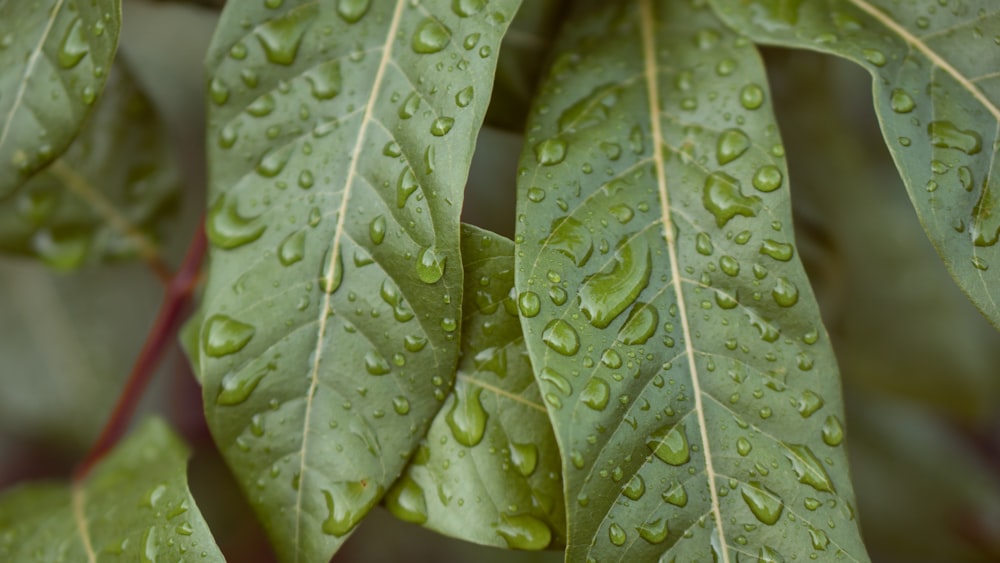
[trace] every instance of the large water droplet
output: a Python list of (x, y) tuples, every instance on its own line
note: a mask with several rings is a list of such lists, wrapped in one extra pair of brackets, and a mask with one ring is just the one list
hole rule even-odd
[(613, 523), (609, 526), (608, 531), (609, 539), (614, 546), (621, 546), (625, 544), (627, 540), (627, 534), (623, 528), (616, 523)]
[(534, 149), (536, 160), (540, 165), (547, 166), (555, 165), (560, 163), (565, 159), (567, 152), (567, 143), (563, 140), (559, 138), (552, 138), (541, 142), (536, 145)]
[(516, 443), (511, 443), (510, 448), (512, 462), (522, 476), (526, 477), (530, 476), (536, 471), (539, 455), (537, 446), (531, 443), (526, 443), (522, 444)]
[(215, 246), (225, 249), (232, 249), (257, 240), (266, 229), (266, 223), (259, 221), (255, 218), (243, 218), (237, 211), (236, 199), (228, 200), (225, 194), (221, 194), (217, 199), (208, 212), (206, 220), (206, 236)]
[(779, 277), (772, 291), (772, 297), (779, 306), (786, 307), (790, 307), (794, 305), (798, 302), (799, 294), (798, 288), (794, 284), (783, 277)]
[(586, 264), (593, 252), (593, 242), (588, 228), (580, 221), (573, 217), (567, 216), (553, 221), (551, 233), (545, 242), (547, 246), (569, 257), (578, 267)]
[(469, 86), (456, 93), (455, 98), (455, 102), (457, 106), (462, 108), (466, 107), (470, 104), (473, 99), (474, 95), (474, 90), (472, 86)]
[(970, 155), (976, 154), (980, 152), (982, 147), (982, 140), (980, 135), (976, 132), (972, 130), (963, 130), (959, 128), (953, 123), (949, 121), (934, 121), (928, 124), (928, 132), (931, 144), (937, 147), (953, 149), (956, 149)]
[(287, 236), (279, 246), (278, 253), (279, 261), (285, 266), (289, 266), (302, 260), (305, 254), (305, 244), (306, 232), (302, 229)]
[(310, 83), (310, 90), (313, 97), (319, 100), (327, 100), (335, 97), (342, 91), (342, 79), (341, 68), (339, 59), (334, 59), (318, 66), (310, 70), (304, 74), (305, 78)]
[(483, 438), (488, 415), (481, 403), (480, 398), (483, 388), (478, 386), (465, 385), (461, 381), (456, 383), (453, 393), (455, 398), (453, 405), (446, 415), (446, 421), (456, 441), (463, 445), (470, 447), (477, 445)]
[(541, 301), (539, 297), (536, 293), (529, 291), (524, 291), (518, 297), (518, 305), (521, 315), (527, 318), (531, 318), (537, 316), (540, 311)]
[(751, 481), (741, 486), (741, 494), (746, 504), (757, 519), (761, 522), (767, 525), (774, 525), (780, 517), (784, 507), (778, 495), (757, 481)]
[(644, 495), (646, 488), (644, 480), (641, 475), (636, 474), (623, 489), (622, 494), (632, 500), (639, 500)]
[(255, 34), (264, 51), (269, 62), (288, 66), (294, 63), (305, 30), (316, 20), (315, 15), (318, 8), (314, 7), (310, 9), (295, 10), (267, 21), (256, 29)]
[(668, 518), (657, 518), (657, 519), (647, 522), (638, 527), (639, 536), (648, 543), (655, 544), (663, 543), (669, 534), (668, 522)]
[(207, 356), (218, 357), (233, 354), (243, 349), (255, 335), (255, 327), (237, 320), (227, 315), (221, 314), (214, 314), (207, 320), (203, 329), (203, 343), (202, 350)]
[(386, 218), (382, 215), (377, 215), (371, 222), (369, 226), (369, 233), (371, 241), (376, 245), (380, 245), (384, 240), (386, 232)]
[(898, 113), (910, 113), (915, 107), (915, 103), (911, 96), (904, 90), (897, 88), (892, 91), (890, 99), (891, 108)]
[(716, 149), (716, 154), (719, 165), (724, 165), (735, 160), (744, 154), (750, 148), (751, 144), (749, 137), (743, 131), (734, 128), (723, 131), (719, 136)]
[(756, 216), (761, 205), (761, 199), (756, 196), (746, 196), (741, 191), (740, 182), (728, 174), (721, 172), (716, 172), (709, 175), (706, 179), (703, 192), (703, 206), (715, 216), (717, 227), (723, 227), (734, 217), (738, 215), (749, 217)]
[(423, 282), (429, 284), (435, 283), (442, 278), (446, 266), (447, 256), (432, 247), (428, 247), (421, 250), (417, 258), (416, 267), (416, 272), (419, 279)]
[(788, 262), (793, 257), (794, 249), (791, 244), (779, 242), (772, 239), (766, 239), (763, 242), (759, 250), (760, 254), (766, 255), (776, 260)]
[(658, 311), (651, 305), (639, 302), (633, 307), (618, 334), (618, 340), (627, 345), (642, 345), (655, 333), (658, 320)]
[(762, 88), (756, 84), (748, 84), (741, 89), (739, 96), (741, 105), (748, 110), (756, 110), (763, 104), (764, 98), (764, 93)]
[(823, 398), (811, 391), (806, 390), (802, 394), (797, 404), (797, 409), (801, 416), (807, 418), (821, 408), (824, 404)]
[(371, 509), (382, 496), (383, 487), (366, 480), (354, 482), (339, 482), (332, 490), (323, 490), (328, 512), (328, 517), (322, 524), (322, 531), (329, 535), (340, 537), (350, 532)]
[(549, 322), (546, 326), (543, 332), (542, 337), (543, 342), (548, 345), (551, 349), (564, 356), (572, 356), (576, 354), (580, 346), (580, 342), (579, 337), (575, 329), (567, 322), (561, 319), (557, 319)]
[(684, 425), (679, 424), (673, 426), (665, 427), (653, 433), (647, 440), (647, 446), (657, 458), (673, 466), (680, 466), (690, 461), (690, 451)]
[(569, 381), (560, 373), (551, 367), (545, 366), (539, 371), (538, 378), (540, 381), (544, 382), (553, 387), (566, 396), (572, 395), (572, 387)]
[(617, 250), (613, 264), (604, 271), (586, 277), (578, 294), (580, 309), (593, 326), (600, 328), (606, 327), (637, 299), (639, 295), (648, 285), (652, 268), (650, 252), (645, 242), (637, 238), (623, 244)]
[(342, 282), (343, 276), (343, 258), (341, 252), (336, 251), (332, 263), (328, 263), (325, 259), (322, 265), (323, 268), (320, 274), (320, 287), (326, 294), (331, 294), (337, 290)]
[(661, 498), (666, 502), (672, 505), (683, 508), (688, 504), (688, 497), (685, 486), (678, 481), (674, 481), (670, 488), (661, 495)]
[(793, 471), (800, 482), (809, 485), (819, 491), (835, 493), (833, 484), (828, 474), (819, 460), (807, 445), (797, 444), (784, 444), (789, 449), (785, 454), (786, 458), (790, 461)]
[(758, 190), (764, 192), (771, 192), (779, 188), (783, 183), (783, 174), (777, 166), (771, 165), (763, 165), (755, 173), (752, 180), (753, 186)]
[(830, 415), (825, 420), (822, 429), (822, 440), (829, 446), (834, 447), (838, 446), (842, 443), (844, 436), (844, 429), (839, 419), (835, 415)]
[(610, 388), (607, 382), (599, 377), (594, 377), (587, 382), (581, 392), (580, 399), (584, 404), (593, 409), (599, 411), (604, 410), (609, 402), (610, 394)]
[(530, 515), (510, 515), (502, 514), (501, 519), (497, 527), (497, 534), (504, 538), (510, 549), (535, 550), (545, 549), (552, 541), (552, 531), (542, 520)]
[(277, 176), (283, 170), (290, 159), (295, 148), (295, 145), (287, 145), (270, 151), (264, 154), (256, 167), (257, 174), (269, 178)]
[(447, 46), (451, 39), (451, 33), (448, 28), (435, 18), (427, 17), (419, 23), (413, 36), (411, 46), (414, 52), (421, 54), (430, 54), (439, 52)]
[(59, 65), (64, 68), (73, 68), (86, 56), (89, 51), (89, 47), (84, 34), (83, 24), (80, 18), (75, 18), (61, 43), (57, 58)]
[(262, 379), (271, 371), (277, 368), (274, 364), (269, 364), (262, 369), (252, 370), (245, 367), (237, 371), (230, 372), (223, 376), (216, 399), (217, 404), (225, 406), (240, 404), (246, 401)]
[(404, 474), (388, 493), (385, 498), (384, 503), (389, 512), (403, 521), (422, 525), (428, 518), (426, 500), (423, 488), (412, 479), (409, 474)]
[(370, 0), (339, 0), (337, 7), (337, 13), (342, 19), (348, 23), (357, 23), (366, 14), (370, 7)]
[(452, 11), (461, 17), (469, 17), (478, 13), (487, 6), (487, 0), (452, 0)]
[(377, 350), (371, 350), (364, 356), (365, 367), (366, 371), (372, 375), (379, 376), (387, 374), (391, 372), (391, 366), (387, 359)]

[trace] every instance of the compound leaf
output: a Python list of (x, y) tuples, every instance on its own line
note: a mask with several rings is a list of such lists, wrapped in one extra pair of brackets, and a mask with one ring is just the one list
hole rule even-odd
[(1000, 265), (1000, 171), (1000, 71), (1000, 48), (994, 39), (1000, 34), (1000, 10), (994, 0), (970, 0), (944, 6), (932, 0), (918, 0), (903, 4), (886, 0), (830, 0), (822, 2), (759, 0), (711, 0), (723, 19), (755, 40), (778, 45), (816, 50), (847, 58), (865, 67), (872, 74), (875, 109), (888, 147), (901, 174), (925, 231), (961, 288), (996, 327), (1000, 327), (1000, 282), (996, 272)]
[(0, 559), (7, 561), (69, 562), (106, 560), (112, 557), (127, 561), (188, 560), (220, 562), (224, 560), (188, 488), (186, 475), (188, 451), (182, 442), (162, 421), (153, 419), (144, 423), (93, 468), (85, 479), (75, 484), (40, 483), (21, 486), (0, 495)]
[(210, 205), (206, 228), (212, 245), (199, 355), (206, 413), (213, 435), (284, 561), (326, 561), (399, 476), (450, 389), (458, 356), (462, 290), (459, 217), (463, 190), (477, 134), (485, 114), (501, 39), (518, 6), (517, 0), (414, 4), (408, 0), (228, 3), (209, 52), (209, 121)]
[(504, 237), (470, 226), (462, 226), (462, 253), (465, 275), (461, 358), (455, 385), (402, 478), (387, 495), (386, 505), (395, 516), (450, 536), (486, 545), (530, 550), (562, 545), (566, 536), (559, 456), (553, 433), (528, 360), (515, 304), (510, 296), (514, 281), (513, 243)]
[(55, 159), (67, 148), (82, 126), (104, 86), (117, 48), (120, 25), (121, 0), (48, 0), (29, 2), (18, 0), (0, 0), (0, 88), (0, 198), (7, 197), (32, 176)]
[(159, 250), (151, 235), (158, 220), (165, 216), (178, 194), (179, 180), (178, 170), (164, 125), (124, 64), (114, 64), (106, 88), (81, 132), (62, 155), (33, 177), (11, 198), (0, 204), (0, 249), (7, 252), (37, 256), (56, 269), (75, 269), (85, 262), (139, 254), (151, 262), (159, 262)]
[(771, 561), (816, 555), (821, 560), (867, 560), (857, 527), (844, 447), (842, 403), (835, 360), (807, 279), (795, 251), (785, 163), (760, 59), (751, 42), (727, 30), (710, 10), (685, 1), (639, 0), (619, 3), (581, 2), (558, 43), (556, 59), (530, 117), (518, 188), (517, 289), (526, 343), (563, 457), (568, 527), (568, 560)]

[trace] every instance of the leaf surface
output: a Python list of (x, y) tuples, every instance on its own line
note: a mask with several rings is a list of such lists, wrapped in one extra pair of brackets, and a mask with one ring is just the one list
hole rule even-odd
[(902, 3), (879, 0), (830, 0), (823, 2), (794, 2), (711, 0), (722, 18), (757, 41), (820, 51), (844, 57), (863, 66), (872, 75), (874, 102), (885, 140), (899, 170), (925, 231), (961, 288), (994, 325), (1000, 327), (1000, 244), (1000, 158), (1000, 48), (994, 39), (1000, 34), (1000, 7), (991, 0), (974, 0), (942, 6), (931, 0)]
[(843, 440), (843, 414), (836, 364), (808, 282), (795, 251), (785, 164), (761, 63), (752, 43), (726, 30), (710, 11), (687, 2), (642, 0), (628, 3), (581, 2), (558, 44), (558, 53), (529, 123), (519, 185), (517, 284), (525, 339), (563, 457), (568, 526), (568, 560), (771, 561), (816, 555), (821, 560), (867, 561), (856, 524)]
[(7, 197), (29, 178), (59, 156), (77, 134), (102, 91), (112, 64), (119, 36), (121, 7), (120, 0), (41, 0), (37, 1), (1, 0), (0, 8), (0, 91), (0, 198)]
[(150, 260), (159, 260), (159, 250), (151, 234), (158, 220), (163, 218), (177, 196), (179, 184), (178, 168), (163, 123), (124, 65), (116, 64), (112, 68), (106, 89), (80, 135), (74, 140), (65, 153), (28, 181), (17, 194), (0, 205), (0, 249), (9, 252), (38, 256), (50, 266), (60, 269), (73, 269), (86, 262), (139, 254)]
[(486, 111), (499, 43), (518, 6), (517, 0), (414, 4), (405, 0), (332, 2), (298, 1), (227, 4), (210, 52), (209, 115), (210, 206), (206, 228), (213, 247), (203, 307), (200, 354), (206, 412), (213, 435), (284, 561), (326, 561), (399, 475), (450, 390), (458, 357), (462, 292), (459, 223), (462, 195), (476, 137)]
[(503, 237), (471, 226), (462, 227), (462, 253), (465, 272), (465, 300), (463, 308), (462, 351), (455, 385), (403, 476), (387, 495), (386, 507), (398, 517), (452, 537), (503, 548), (536, 550), (565, 543), (565, 520), (558, 449), (532, 373), (511, 292), (514, 282), (513, 242)]
[(94, 467), (86, 479), (76, 484), (40, 483), (21, 486), (0, 495), (0, 557), (3, 561), (90, 562), (114, 558), (131, 561), (175, 560), (224, 561), (188, 488), (186, 475), (188, 451), (182, 442), (161, 420), (150, 420), (143, 424)]

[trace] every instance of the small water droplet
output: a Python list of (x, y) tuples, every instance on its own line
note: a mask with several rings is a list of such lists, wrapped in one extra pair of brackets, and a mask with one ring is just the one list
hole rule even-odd
[(771, 165), (764, 165), (755, 172), (752, 182), (753, 186), (758, 190), (762, 192), (771, 192), (781, 187), (783, 183), (783, 175), (781, 171), (777, 166)]
[(432, 135), (439, 137), (446, 135), (452, 128), (454, 124), (454, 119), (450, 117), (439, 117), (432, 123), (430, 131), (431, 131)]
[(536, 160), (540, 165), (547, 166), (551, 166), (561, 163), (565, 159), (567, 152), (567, 143), (563, 140), (559, 138), (552, 138), (538, 143), (534, 148)]
[(609, 402), (610, 394), (610, 388), (607, 382), (599, 377), (592, 377), (582, 389), (579, 400), (592, 409), (599, 411), (604, 410)]
[(539, 453), (536, 445), (529, 443), (511, 443), (511, 460), (514, 465), (522, 476), (527, 477), (531, 476), (536, 470), (538, 461)]
[(719, 165), (724, 165), (737, 159), (745, 153), (751, 147), (751, 142), (749, 138), (743, 131), (734, 128), (725, 130), (719, 135), (716, 148), (716, 155)]
[(472, 86), (469, 86), (456, 93), (455, 98), (455, 102), (457, 106), (462, 108), (466, 107), (470, 104), (473, 99), (474, 95), (474, 90)]
[(891, 108), (897, 113), (910, 113), (915, 107), (915, 103), (911, 96), (903, 89), (897, 88), (892, 91), (890, 101)]
[(887, 59), (884, 53), (875, 49), (864, 49), (862, 53), (865, 59), (869, 62), (878, 67), (882, 67), (887, 63)]
[(357, 23), (366, 14), (370, 7), (370, 0), (339, 0), (337, 7), (337, 13), (346, 23)]
[(636, 473), (624, 488), (622, 494), (632, 500), (639, 500), (644, 495), (646, 488), (644, 480), (641, 475), (637, 474)]
[(279, 246), (278, 255), (280, 263), (285, 266), (289, 266), (302, 260), (305, 254), (305, 239), (306, 232), (303, 230), (299, 230), (286, 237)]
[(429, 284), (435, 283), (442, 278), (446, 266), (447, 256), (439, 252), (433, 247), (428, 247), (421, 250), (417, 258), (416, 267), (416, 272), (419, 279), (423, 282)]
[(82, 20), (76, 17), (61, 42), (59, 51), (57, 56), (57, 60), (60, 66), (67, 69), (75, 67), (89, 52), (89, 47), (84, 33)]
[(829, 446), (834, 447), (838, 446), (842, 443), (844, 436), (844, 432), (843, 427), (839, 419), (835, 415), (830, 415), (825, 420), (822, 429), (822, 440)]
[(798, 302), (799, 294), (798, 288), (794, 284), (783, 277), (779, 277), (772, 291), (772, 297), (779, 306), (786, 307), (790, 307), (794, 305)]
[(376, 245), (380, 245), (384, 240), (386, 232), (386, 220), (384, 215), (378, 215), (369, 223), (369, 233), (371, 241)]
[(668, 518), (657, 518), (657, 519), (647, 522), (638, 527), (639, 536), (648, 543), (655, 545), (664, 542), (669, 534), (668, 522)]
[(616, 546), (621, 546), (625, 544), (627, 540), (627, 535), (624, 529), (616, 523), (612, 523), (608, 529), (609, 538), (612, 544)]
[(758, 84), (747, 84), (741, 90), (739, 96), (741, 105), (748, 110), (755, 110), (761, 107), (764, 101), (764, 91)]
[(567, 322), (561, 319), (556, 319), (549, 322), (544, 329), (542, 337), (543, 342), (548, 345), (551, 349), (564, 356), (572, 356), (576, 354), (579, 349), (580, 345), (579, 337), (575, 329)]
[(387, 359), (377, 350), (371, 350), (364, 356), (365, 367), (367, 372), (372, 375), (379, 376), (390, 373), (391, 367)]

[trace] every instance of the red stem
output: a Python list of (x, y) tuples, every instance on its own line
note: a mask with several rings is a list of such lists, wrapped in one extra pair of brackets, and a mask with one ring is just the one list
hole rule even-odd
[(198, 281), (200, 269), (206, 249), (206, 240), (202, 220), (190, 244), (183, 263), (175, 275), (171, 277), (166, 287), (164, 297), (158, 314), (114, 408), (99, 437), (86, 456), (74, 471), (73, 479), (78, 481), (84, 479), (95, 464), (101, 460), (117, 443), (125, 433), (133, 415), (167, 347), (172, 344), (184, 310)]

